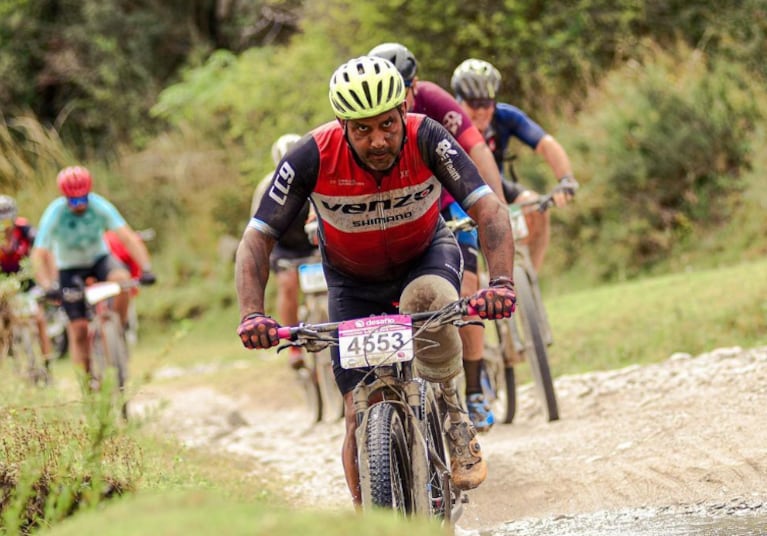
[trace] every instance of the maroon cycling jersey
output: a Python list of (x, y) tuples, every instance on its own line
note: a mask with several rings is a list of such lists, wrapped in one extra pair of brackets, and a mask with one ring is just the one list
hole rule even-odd
[(0, 247), (0, 265), (2, 272), (7, 274), (19, 272), (21, 260), (28, 256), (34, 240), (34, 230), (29, 224), (27, 220), (19, 217), (15, 221), (13, 226), (6, 231), (6, 236)]
[[(483, 135), (473, 124), (469, 116), (451, 94), (436, 84), (428, 81), (417, 81), (412, 112), (421, 113), (439, 122), (453, 135), (464, 150), (469, 153), (474, 146), (485, 141)], [(445, 190), (442, 195), (441, 206), (447, 206), (454, 198)]]
[(485, 141), (483, 136), (473, 124), (469, 116), (451, 94), (436, 84), (426, 81), (418, 81), (414, 98), (414, 103), (411, 112), (423, 114), (442, 124), (456, 139), (464, 150), (469, 153), (474, 146)]
[(406, 139), (399, 158), (379, 183), (373, 174), (360, 164), (345, 138), (341, 124), (337, 120), (322, 126), (302, 140), (280, 164), (249, 226), (278, 239), (285, 232), (307, 197), (313, 204), (319, 219), (320, 243), (325, 261), (339, 272), (360, 280), (392, 280), (401, 276), (428, 247), (439, 225), (443, 225), (438, 202), (443, 185), (467, 210), (484, 195), (492, 194), (465, 152), (442, 126), (421, 114), (407, 114)]

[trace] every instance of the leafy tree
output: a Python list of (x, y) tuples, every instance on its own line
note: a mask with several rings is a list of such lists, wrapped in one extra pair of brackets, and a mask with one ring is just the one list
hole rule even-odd
[(0, 106), (9, 113), (31, 110), (44, 122), (55, 127), (67, 143), (80, 148), (80, 156), (111, 154), (115, 143), (126, 142), (140, 145), (159, 127), (147, 114), (161, 88), (171, 80), (183, 64), (198, 62), (216, 48), (240, 49), (261, 44), (261, 40), (277, 43), (283, 41), (295, 31), (298, 1), (284, 0), (249, 2), (206, 0), (156, 2), (149, 0), (6, 0), (0, 11), (0, 50)]

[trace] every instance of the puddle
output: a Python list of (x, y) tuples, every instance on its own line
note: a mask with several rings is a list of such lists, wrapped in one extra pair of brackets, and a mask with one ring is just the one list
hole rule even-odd
[(734, 501), (726, 504), (715, 504), (703, 506), (634, 509), (541, 519), (522, 520), (506, 524), (495, 529), (478, 533), (481, 536), (613, 536), (617, 535), (634, 536), (762, 536), (767, 535), (767, 505), (759, 501)]

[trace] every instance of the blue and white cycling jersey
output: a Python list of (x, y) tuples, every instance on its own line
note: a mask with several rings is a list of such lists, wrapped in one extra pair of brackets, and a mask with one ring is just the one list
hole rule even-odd
[(498, 167), (503, 173), (503, 160), (505, 151), (513, 136), (534, 150), (546, 133), (543, 128), (530, 118), (520, 109), (512, 105), (504, 103), (497, 103), (490, 127), (484, 134), (485, 139), (494, 155)]
[(50, 204), (42, 215), (34, 245), (53, 251), (57, 268), (61, 269), (84, 268), (90, 267), (101, 257), (109, 253), (109, 249), (103, 237), (104, 232), (125, 226), (126, 222), (114, 205), (98, 194), (90, 193), (88, 207), (84, 213), (76, 214), (69, 210), (66, 197), (59, 197)]

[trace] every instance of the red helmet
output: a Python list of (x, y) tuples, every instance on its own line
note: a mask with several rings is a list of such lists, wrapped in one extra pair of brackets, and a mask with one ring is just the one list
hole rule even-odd
[(67, 197), (81, 197), (86, 195), (91, 191), (92, 183), (92, 178), (90, 172), (86, 168), (78, 166), (71, 166), (60, 171), (57, 177), (57, 181), (60, 191)]

